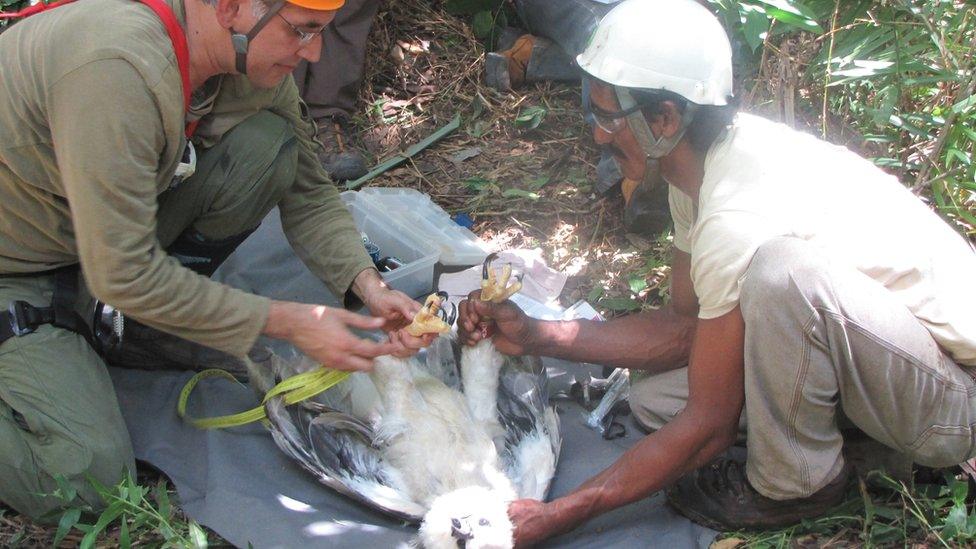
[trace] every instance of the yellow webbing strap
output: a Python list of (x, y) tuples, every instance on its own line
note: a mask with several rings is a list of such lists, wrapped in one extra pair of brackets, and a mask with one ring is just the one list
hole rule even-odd
[(266, 413), (264, 405), (269, 399), (281, 395), (286, 405), (294, 404), (312, 397), (336, 385), (348, 377), (350, 373), (321, 367), (314, 370), (293, 376), (280, 382), (265, 395), (260, 406), (237, 414), (206, 418), (193, 418), (186, 416), (186, 405), (192, 391), (201, 380), (213, 377), (223, 377), (236, 382), (235, 378), (225, 370), (211, 369), (200, 372), (191, 378), (182, 389), (178, 400), (177, 411), (179, 416), (199, 429), (225, 428), (238, 426), (266, 419)]

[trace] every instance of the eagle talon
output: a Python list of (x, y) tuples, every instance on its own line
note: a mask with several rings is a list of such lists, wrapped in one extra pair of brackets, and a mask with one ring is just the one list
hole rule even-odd
[[(441, 291), (436, 294), (442, 298), (441, 305), (438, 309), (437, 314), (438, 318), (450, 326), (454, 324), (458, 315), (458, 308), (455, 303), (448, 301), (449, 295), (445, 292)], [(444, 309), (443, 304), (445, 303), (449, 304), (451, 308), (449, 312)]]
[(490, 301), (494, 303), (500, 303), (508, 299), (522, 288), (522, 274), (516, 275), (514, 284), (508, 285), (512, 275), (512, 266), (509, 262), (503, 266), (500, 274), (496, 274), (495, 270), (491, 267), (491, 262), (497, 257), (497, 253), (491, 253), (486, 258), (483, 264), (481, 288), (482, 286), (481, 301)]
[(450, 314), (442, 309), (443, 303), (447, 301), (449, 295), (445, 292), (438, 292), (427, 297), (424, 304), (414, 317), (413, 321), (406, 328), (407, 333), (415, 337), (419, 337), (432, 333), (446, 333), (450, 330), (457, 313), (457, 308), (452, 303), (452, 310)]

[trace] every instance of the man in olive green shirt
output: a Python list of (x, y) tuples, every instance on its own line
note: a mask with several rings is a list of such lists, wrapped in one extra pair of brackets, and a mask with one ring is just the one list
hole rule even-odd
[[(78, 296), (70, 304), (87, 322), (91, 317), (88, 294), (149, 327), (238, 357), (246, 354), (260, 334), (285, 339), (322, 364), (345, 370), (370, 368), (372, 358), (387, 353), (408, 353), (425, 343), (398, 330), (419, 306), (403, 294), (386, 288), (366, 253), (350, 216), (316, 158), (312, 126), (305, 120), (291, 72), (301, 59), (315, 62), (321, 50), (321, 33), (343, 0), (166, 0), (185, 32), (189, 51), (189, 81), (193, 94), (189, 112), (184, 110), (182, 81), (173, 45), (160, 18), (143, 3), (132, 0), (81, 0), (23, 20), (0, 35), (0, 286), (0, 307), (19, 301), (46, 308), (72, 266), (80, 265)], [(116, 481), (123, 468), (134, 468), (131, 446), (103, 361), (80, 332), (45, 323), (0, 344), (0, 501), (35, 518), (54, 508), (55, 476), (65, 476), (91, 504), (99, 504), (84, 477), (88, 473), (107, 485)], [(279, 207), (286, 235), (300, 258), (338, 296), (355, 293), (375, 317), (362, 316), (330, 307), (273, 301), (216, 283), (207, 276), (274, 206)], [(185, 123), (199, 122), (192, 140), (200, 157), (192, 176), (174, 178), (186, 150)], [(358, 339), (349, 328), (374, 329), (383, 327), (392, 333), (387, 343)]]

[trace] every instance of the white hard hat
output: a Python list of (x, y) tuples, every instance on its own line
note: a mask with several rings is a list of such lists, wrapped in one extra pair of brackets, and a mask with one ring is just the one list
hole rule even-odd
[(696, 104), (721, 106), (727, 105), (732, 93), (731, 47), (726, 32), (713, 14), (694, 0), (624, 0), (607, 14), (598, 25), (585, 51), (577, 57), (578, 66), (593, 77), (618, 87), (665, 90), (673, 92)]

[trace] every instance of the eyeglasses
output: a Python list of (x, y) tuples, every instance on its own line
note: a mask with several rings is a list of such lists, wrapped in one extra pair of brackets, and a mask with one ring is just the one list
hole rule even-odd
[(306, 45), (323, 33), (326, 29), (327, 25), (316, 31), (312, 32), (304, 31), (293, 24), (278, 12), (274, 13), (279, 17), (290, 27), (297, 37), (300, 45)]
[(640, 111), (642, 106), (638, 104), (621, 111), (611, 112), (601, 111), (594, 107), (591, 107), (594, 123), (601, 130), (609, 134), (613, 134), (621, 130), (626, 124), (625, 118), (631, 114)]

